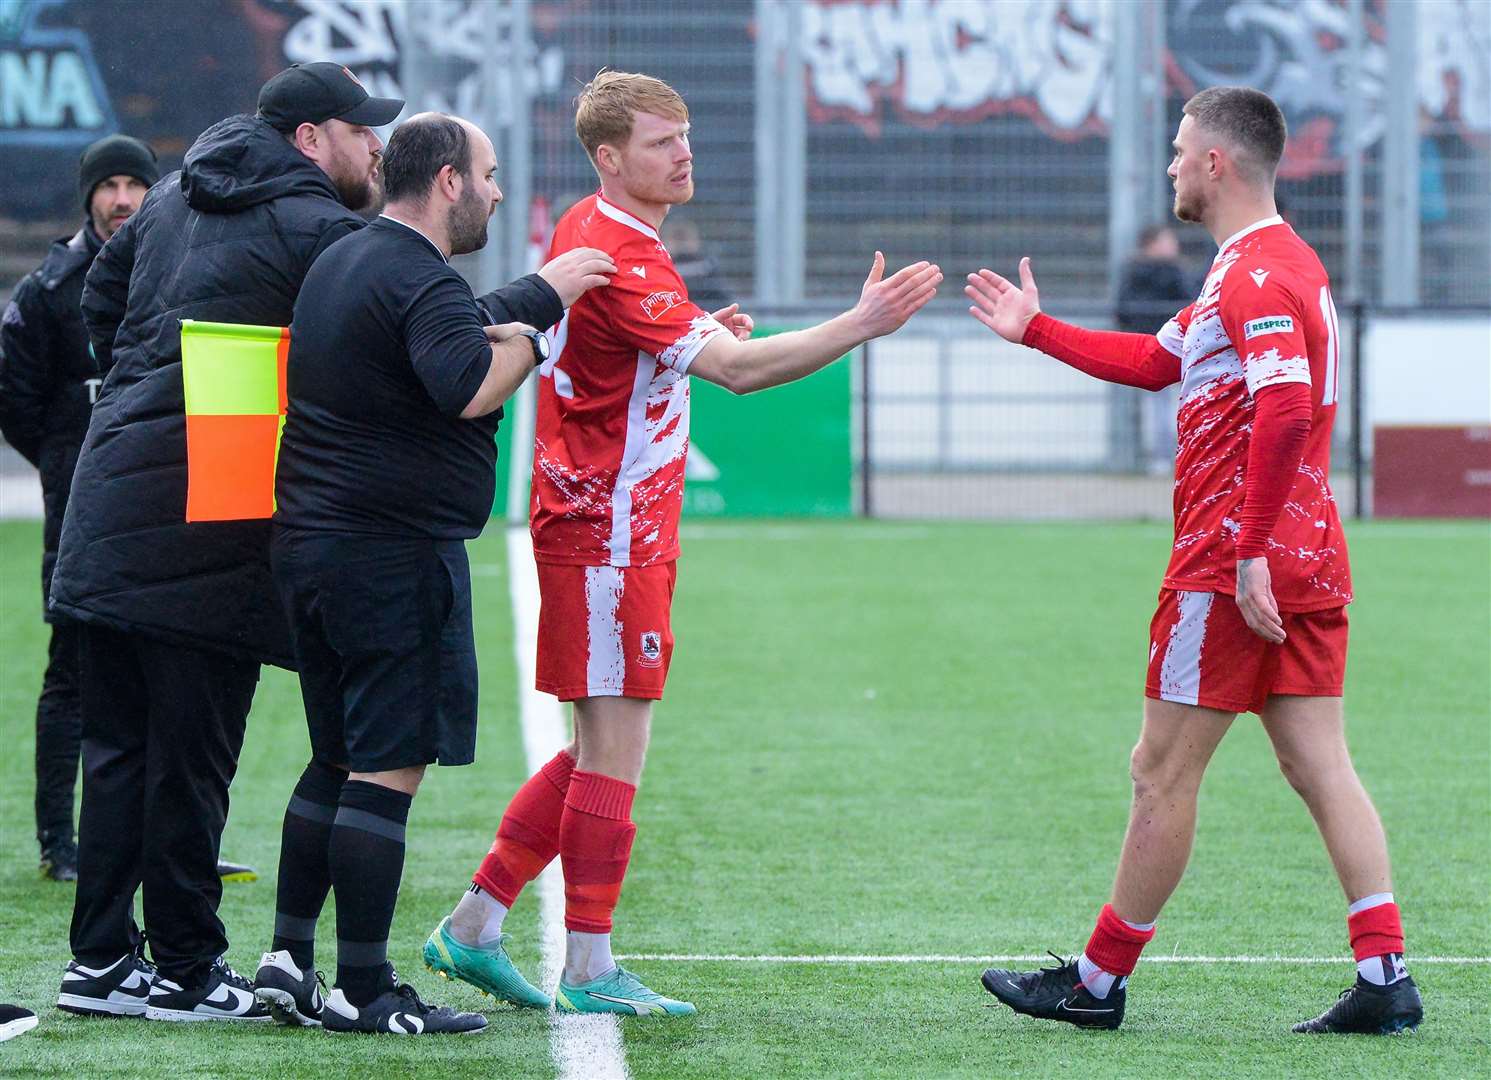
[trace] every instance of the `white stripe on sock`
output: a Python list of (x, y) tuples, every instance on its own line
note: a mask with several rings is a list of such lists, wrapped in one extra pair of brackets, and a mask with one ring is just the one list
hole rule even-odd
[(1353, 915), (1375, 907), (1394, 902), (1393, 892), (1384, 892), (1368, 895), (1349, 904), (1348, 913)]

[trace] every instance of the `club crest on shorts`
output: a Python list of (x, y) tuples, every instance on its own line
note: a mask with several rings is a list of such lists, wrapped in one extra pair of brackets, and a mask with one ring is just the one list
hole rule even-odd
[(640, 637), (640, 648), (641, 654), (639, 662), (642, 666), (651, 667), (658, 667), (661, 663), (662, 651), (661, 634), (656, 631), (644, 631)]

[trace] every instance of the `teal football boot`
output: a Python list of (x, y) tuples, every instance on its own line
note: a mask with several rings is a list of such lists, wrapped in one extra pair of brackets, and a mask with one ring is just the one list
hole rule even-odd
[(448, 931), (448, 915), (434, 930), (424, 946), (423, 955), (426, 966), (437, 975), (466, 982), (489, 996), (524, 1008), (547, 1009), (552, 1003), (547, 995), (527, 981), (510, 960), (504, 948), (510, 936), (504, 933), (494, 947), (465, 946), (454, 939)]

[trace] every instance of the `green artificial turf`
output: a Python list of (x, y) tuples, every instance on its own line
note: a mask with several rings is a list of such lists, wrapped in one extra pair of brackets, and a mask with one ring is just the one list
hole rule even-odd
[[(1079, 950), (1107, 892), (1127, 813), (1127, 756), (1137, 731), (1150, 615), (1168, 544), (1163, 528), (1143, 525), (1001, 526), (876, 523), (689, 525), (673, 617), (678, 644), (636, 811), (639, 830), (615, 937), (623, 954), (981, 956)], [(658, 990), (699, 1004), (694, 1019), (623, 1024), (628, 1070), (639, 1077), (1022, 1076), (1485, 1076), (1491, 1056), (1491, 965), (1416, 965), (1428, 1019), (1411, 1039), (1305, 1038), (1288, 1034), (1289, 1023), (1322, 1010), (1351, 979), (1341, 895), (1307, 813), (1280, 776), (1256, 719), (1240, 717), (1205, 782), (1192, 869), (1162, 917), (1150, 955), (1336, 957), (1333, 965), (1145, 964), (1132, 982), (1125, 1026), (1116, 1035), (1045, 1026), (988, 1006), (976, 962), (824, 963), (694, 960), (626, 961)], [(1411, 957), (1491, 956), (1491, 536), (1485, 524), (1369, 523), (1350, 528), (1356, 584), (1347, 704), (1353, 754), (1389, 830)], [(73, 1019), (50, 1008), (65, 960), (71, 888), (38, 879), (31, 836), (32, 717), (46, 641), (35, 583), (39, 526), (0, 524), (0, 722), (11, 753), (0, 760), (0, 807), (9, 823), (0, 864), (0, 997), (40, 1011), (39, 1030), (0, 1046), (0, 1076), (409, 1075), (552, 1076), (545, 1017), (496, 1009), (488, 1033), (467, 1039), (336, 1038), (314, 1031)], [(411, 814), (409, 855), (391, 947), (396, 964), (431, 998), (476, 1009), (484, 999), (428, 976), (417, 959), (423, 937), (464, 888), (509, 796), (524, 776), (502, 538), (497, 527), (473, 546), (483, 711), (477, 766), (431, 772)], [(223, 907), (237, 967), (251, 971), (269, 938), (280, 813), (308, 750), (294, 677), (266, 670), (250, 723), (223, 851), (262, 870), (260, 882), (227, 887)], [(519, 966), (537, 971), (537, 899), (525, 896), (509, 919)], [(320, 964), (332, 968), (329, 910)]]

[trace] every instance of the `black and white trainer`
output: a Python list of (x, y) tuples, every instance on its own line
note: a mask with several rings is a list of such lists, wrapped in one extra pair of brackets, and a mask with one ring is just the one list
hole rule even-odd
[(273, 1019), (280, 1024), (290, 1026), (320, 1026), (324, 1002), (322, 993), (323, 979), (320, 973), (308, 970), (303, 973), (286, 950), (264, 952), (254, 980), (254, 995), (267, 1006)]
[(69, 962), (63, 976), (56, 1007), (62, 1011), (89, 1016), (141, 1016), (146, 1013), (151, 990), (157, 975), (154, 965), (144, 958), (142, 946), (103, 968), (88, 967), (75, 960)]
[(1415, 1030), (1423, 1019), (1422, 997), (1411, 977), (1405, 977), (1391, 984), (1379, 986), (1358, 976), (1355, 984), (1341, 993), (1333, 1006), (1320, 1016), (1294, 1025), (1292, 1031), (1296, 1033), (1327, 1034), (1399, 1034)]
[(322, 1012), (322, 1023), (325, 1030), (334, 1032), (385, 1033), (410, 1035), (433, 1034), (473, 1034), (486, 1028), (486, 1018), (477, 1013), (459, 1012), (447, 1006), (436, 1006), (423, 1002), (412, 985), (401, 984), (391, 965), (386, 968), (384, 991), (371, 1002), (360, 1007), (352, 1005), (338, 986), (331, 989)]
[(37, 1026), (38, 1019), (35, 1013), (28, 1009), (11, 1004), (0, 1004), (0, 1042), (9, 1040)]
[(234, 1021), (268, 1021), (270, 1016), (267, 1006), (255, 997), (253, 983), (237, 974), (220, 956), (213, 964), (203, 985), (188, 988), (162, 975), (156, 976), (145, 1015), (148, 1020), (189, 1021), (227, 1020)]
[(1095, 997), (1082, 982), (1076, 960), (1064, 960), (1052, 953), (1057, 965), (1032, 972), (1018, 972), (1002, 969), (987, 969), (980, 979), (985, 989), (1014, 1011), (1037, 1018), (1065, 1022), (1081, 1027), (1117, 1029), (1124, 1016), (1126, 990), (1121, 982), (1116, 983), (1104, 999)]

